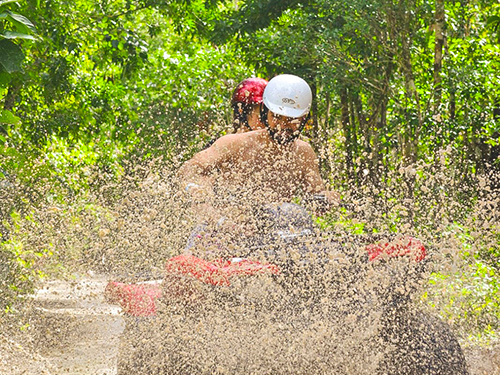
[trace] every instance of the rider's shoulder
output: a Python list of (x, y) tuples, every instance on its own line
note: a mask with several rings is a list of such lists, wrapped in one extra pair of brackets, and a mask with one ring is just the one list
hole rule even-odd
[(216, 140), (211, 147), (219, 148), (217, 147), (219, 147), (228, 145), (233, 144), (236, 139), (238, 139), (237, 134), (229, 134), (225, 135)]
[(299, 152), (308, 153), (314, 153), (314, 151), (311, 145), (307, 142), (300, 139), (297, 139), (296, 141), (296, 145), (297, 149)]
[(262, 137), (263, 134), (268, 134), (260, 130), (253, 130), (255, 131), (251, 131), (242, 133), (237, 133), (226, 135), (220, 138), (220, 140), (224, 139), (224, 142), (241, 143), (252, 141), (256, 141), (258, 138)]
[(296, 154), (298, 158), (305, 161), (312, 162), (312, 161), (317, 159), (317, 156), (312, 147), (309, 143), (299, 139), (296, 142)]
[(245, 133), (238, 133), (225, 135), (219, 138), (211, 147), (218, 149), (238, 149), (244, 146), (249, 145), (247, 144), (256, 138), (251, 134), (249, 134), (254, 132), (249, 132)]

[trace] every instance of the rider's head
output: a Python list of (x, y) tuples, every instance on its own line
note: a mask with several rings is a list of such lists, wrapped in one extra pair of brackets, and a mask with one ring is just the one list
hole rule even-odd
[(248, 131), (263, 128), (263, 125), (260, 121), (260, 106), (262, 102), (263, 93), (268, 81), (261, 78), (248, 78), (239, 83), (232, 95), (231, 105), (233, 109), (234, 129), (235, 132), (239, 130), (244, 131)]
[(278, 143), (283, 144), (293, 142), (300, 134), (307, 121), (312, 102), (312, 92), (306, 81), (295, 75), (284, 74), (275, 77), (270, 80), (264, 91), (263, 100), (264, 105), (261, 108), (261, 120), (267, 128), (272, 138)]

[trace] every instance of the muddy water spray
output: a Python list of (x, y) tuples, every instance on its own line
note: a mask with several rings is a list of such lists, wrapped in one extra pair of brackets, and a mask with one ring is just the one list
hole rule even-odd
[[(363, 245), (355, 240), (344, 242), (353, 258), (338, 249), (338, 241), (327, 248), (330, 261), (326, 267), (312, 272), (307, 280), (268, 277), (250, 278), (238, 281), (229, 287), (212, 288), (197, 284), (197, 294), (189, 302), (162, 301), (159, 316), (149, 319), (139, 331), (130, 330), (121, 340), (121, 356), (139, 355), (151, 373), (214, 373), (305, 374), (320, 373), (373, 374), (389, 347), (381, 345), (380, 333), (385, 301), (379, 291), (390, 285), (392, 279), (405, 272), (409, 264), (407, 259), (398, 260), (389, 268), (367, 265), (360, 268), (357, 261), (364, 250)], [(50, 248), (70, 271), (91, 272), (107, 275), (111, 278), (133, 281), (161, 276), (164, 259), (183, 252), (187, 237), (200, 218), (179, 193), (171, 172), (148, 166), (140, 179), (124, 179), (118, 186), (108, 185), (80, 204), (67, 208), (53, 203), (36, 210), (30, 232), (26, 245), (35, 249)], [(387, 177), (385, 185), (365, 183), (362, 189), (351, 189), (345, 193), (345, 200), (354, 204), (348, 213), (333, 212), (332, 218), (343, 224), (332, 228), (338, 234), (345, 234), (345, 221), (362, 223), (368, 231), (374, 229), (418, 236), (432, 249), (431, 269), (450, 273), (460, 270), (474, 258), (463, 254), (463, 243), (457, 233), (455, 223), (460, 219), (470, 231), (467, 251), (472, 255), (489, 246), (497, 246), (498, 226), (496, 219), (499, 196), (489, 189), (489, 181), (486, 177), (477, 181), (482, 192), (477, 200), (464, 199), (470, 191), (464, 186), (456, 185), (456, 176), (443, 166), (419, 164), (400, 168)], [(31, 328), (35, 332), (50, 332), (43, 344), (47, 347), (71, 347), (71, 343), (82, 339), (77, 330), (66, 330), (61, 341), (59, 320), (40, 321), (34, 317)], [(417, 298), (422, 294), (416, 283), (410, 283), (412, 295)], [(231, 238), (226, 237), (224, 251), (231, 249)], [(312, 251), (309, 258), (313, 263), (318, 256)], [(197, 254), (201, 256), (206, 249), (196, 247)], [(218, 248), (210, 248), (212, 257)]]

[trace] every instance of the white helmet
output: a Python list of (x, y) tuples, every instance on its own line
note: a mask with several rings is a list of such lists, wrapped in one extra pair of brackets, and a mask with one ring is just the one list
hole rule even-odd
[(264, 90), (263, 99), (264, 105), (272, 112), (276, 114), (288, 117), (295, 118), (308, 114), (312, 103), (312, 92), (307, 82), (298, 76), (287, 74), (282, 74), (271, 79)]

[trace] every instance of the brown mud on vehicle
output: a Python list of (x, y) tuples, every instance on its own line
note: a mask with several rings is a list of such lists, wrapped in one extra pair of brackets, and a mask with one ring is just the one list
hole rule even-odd
[[(305, 233), (298, 228), (288, 231), (278, 225), (285, 217), (280, 215), (276, 226), (271, 226), (280, 236), (267, 232), (266, 236), (253, 238), (253, 243), (261, 244), (251, 256), (274, 263), (283, 271), (278, 275), (267, 274), (235, 279), (234, 284), (217, 285), (190, 278), (188, 274), (165, 283), (157, 314), (148, 317), (130, 316), (122, 338), (117, 373), (182, 374), (321, 374), (328, 373), (351, 374), (388, 374), (417, 373), (463, 375), (467, 374), (464, 355), (456, 338), (446, 324), (413, 306), (411, 297), (418, 287), (423, 266), (411, 260), (414, 253), (399, 253), (391, 259), (369, 262), (365, 245), (350, 237), (339, 238), (310, 233), (303, 236), (292, 236), (292, 232)], [(178, 283), (193, 283), (193, 293), (187, 298), (171, 298)]]

